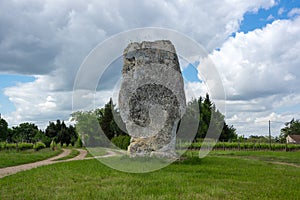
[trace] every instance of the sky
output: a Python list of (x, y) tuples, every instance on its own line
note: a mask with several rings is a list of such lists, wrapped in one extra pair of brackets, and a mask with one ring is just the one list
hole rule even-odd
[[(239, 135), (268, 135), (268, 123), (270, 119), (272, 135), (277, 136), (284, 124), (294, 118), (300, 120), (300, 0), (254, 0), (250, 1), (234, 0), (221, 1), (217, 0), (187, 1), (183, 0), (175, 1), (160, 0), (146, 1), (131, 0), (127, 1), (117, 0), (104, 1), (92, 0), (87, 2), (83, 0), (66, 1), (40, 0), (17, 1), (3, 0), (0, 4), (0, 113), (8, 122), (10, 126), (15, 126), (23, 122), (29, 122), (37, 124), (42, 129), (46, 127), (49, 121), (53, 121), (57, 119), (68, 121), (72, 112), (72, 91), (76, 75), (84, 59), (95, 46), (116, 34), (136, 28), (155, 27), (171, 29), (179, 32), (189, 37), (204, 47), (215, 66), (221, 78), (226, 96), (226, 122), (236, 128)], [(187, 88), (197, 95), (203, 95), (207, 92), (213, 92), (201, 78), (201, 64), (205, 62), (186, 63), (182, 60), (181, 67)], [(120, 76), (122, 60), (118, 59), (112, 64), (118, 67), (108, 69), (106, 73), (108, 78), (100, 80), (100, 85), (97, 89), (97, 96), (98, 105), (102, 105), (108, 101), (115, 84)], [(93, 102), (93, 96), (88, 100)]]

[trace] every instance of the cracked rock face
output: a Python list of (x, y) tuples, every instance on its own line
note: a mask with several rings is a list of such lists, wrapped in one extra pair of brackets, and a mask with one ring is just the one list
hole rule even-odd
[(173, 45), (169, 40), (161, 40), (152, 42), (146, 41), (139, 43), (130, 43), (124, 51), (123, 56), (124, 63), (122, 73), (123, 78), (119, 95), (119, 105), (121, 117), (126, 125), (127, 132), (131, 137), (131, 142), (128, 148), (128, 151), (131, 157), (140, 156), (152, 156), (172, 158), (176, 157), (175, 150), (176, 132), (178, 124), (185, 110), (186, 101), (185, 98), (183, 80), (179, 65), (178, 58)]

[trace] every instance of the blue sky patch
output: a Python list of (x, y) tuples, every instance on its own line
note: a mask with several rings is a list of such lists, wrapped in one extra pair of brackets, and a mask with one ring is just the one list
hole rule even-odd
[(199, 62), (198, 61), (193, 64), (191, 64), (191, 63), (187, 65), (187, 67), (183, 69), (182, 73), (185, 80), (189, 82), (202, 82), (198, 77), (198, 72), (197, 67), (199, 64)]
[(250, 31), (252, 31), (258, 28), (262, 28), (271, 23), (275, 20), (289, 19), (288, 13), (294, 8), (300, 7), (300, 3), (299, 0), (282, 0), (274, 6), (269, 9), (265, 10), (266, 9), (259, 9), (257, 13), (249, 12), (245, 14), (239, 30), (239, 32), (243, 32), (246, 33)]

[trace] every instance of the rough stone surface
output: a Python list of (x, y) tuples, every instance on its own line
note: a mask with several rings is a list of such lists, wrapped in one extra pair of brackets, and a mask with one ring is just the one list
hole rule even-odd
[(172, 158), (176, 156), (175, 151), (176, 132), (178, 123), (184, 112), (186, 103), (184, 89), (183, 80), (179, 65), (178, 58), (173, 45), (169, 40), (161, 40), (152, 42), (146, 41), (139, 43), (130, 43), (124, 51), (123, 56), (124, 63), (122, 73), (123, 78), (119, 95), (119, 104), (121, 116), (126, 126), (127, 131), (131, 137), (131, 142), (128, 148), (128, 151), (131, 157), (140, 156), (152, 156)]

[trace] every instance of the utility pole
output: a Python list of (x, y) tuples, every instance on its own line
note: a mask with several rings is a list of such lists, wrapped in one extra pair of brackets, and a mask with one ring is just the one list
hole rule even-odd
[(269, 119), (269, 148), (271, 151), (271, 128), (270, 125), (271, 127), (271, 122)]

